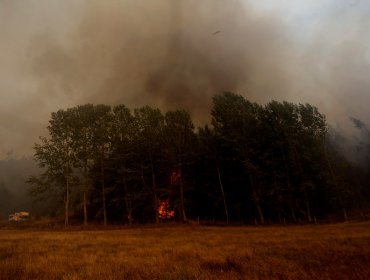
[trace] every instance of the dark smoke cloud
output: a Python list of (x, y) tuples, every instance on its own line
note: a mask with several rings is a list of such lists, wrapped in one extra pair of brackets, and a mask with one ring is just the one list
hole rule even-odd
[[(13, 148), (20, 154), (31, 153), (32, 144), (45, 130), (50, 113), (58, 109), (86, 103), (123, 103), (131, 107), (146, 105), (157, 106), (163, 109), (185, 108), (193, 114), (198, 125), (208, 120), (212, 95), (225, 91), (235, 91), (254, 101), (265, 103), (272, 99), (314, 103), (327, 115), (330, 122), (338, 130), (347, 131), (352, 125), (348, 118), (349, 114), (366, 122), (368, 118), (369, 64), (370, 57), (369, 48), (370, 28), (369, 6), (360, 1), (331, 0), (313, 1), (286, 1), (270, 9), (261, 9), (255, 0), (157, 0), (120, 1), (80, 0), (37, 0), (21, 1), (1, 0), (0, 5), (0, 33), (2, 37), (0, 56), (3, 62), (0, 69), (3, 80), (0, 85), (3, 98), (0, 118), (5, 121), (0, 132), (3, 143), (3, 153)], [(290, 16), (295, 13), (302, 17)]]
[(46, 78), (44, 84), (50, 92), (55, 90), (76, 100), (96, 102), (115, 103), (122, 102), (132, 106), (140, 106), (148, 104), (166, 109), (170, 109), (182, 107), (191, 111), (199, 122), (208, 118), (212, 95), (225, 91), (240, 91), (254, 97), (268, 93), (270, 98), (289, 91), (289, 84), (284, 72), (287, 68), (284, 63), (289, 60), (289, 41), (278, 19), (271, 16), (266, 17), (256, 14), (240, 1), (230, 0), (226, 6), (224, 1), (219, 0), (195, 1), (177, 1), (164, 0), (155, 2), (149, 1), (139, 1), (132, 3), (113, 1), (107, 2), (97, 1), (90, 1), (82, 16), (81, 23), (77, 25), (72, 43), (66, 48), (50, 35), (36, 38), (33, 53), (37, 54), (32, 69), (38, 75)]

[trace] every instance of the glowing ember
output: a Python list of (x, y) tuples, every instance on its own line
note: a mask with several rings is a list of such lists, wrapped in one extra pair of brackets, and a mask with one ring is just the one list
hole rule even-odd
[(158, 211), (158, 215), (160, 219), (170, 219), (174, 218), (175, 214), (174, 210), (170, 209), (170, 203), (168, 199), (164, 201), (159, 201)]

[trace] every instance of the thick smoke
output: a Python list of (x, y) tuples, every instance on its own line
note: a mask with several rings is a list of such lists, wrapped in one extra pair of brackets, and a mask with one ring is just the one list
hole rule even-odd
[[(225, 91), (233, 91), (242, 94), (251, 100), (264, 103), (273, 99), (312, 103), (328, 116), (329, 122), (338, 130), (346, 130), (353, 125), (348, 120), (349, 114), (366, 122), (368, 117), (369, 65), (369, 6), (360, 1), (329, 0), (317, 1), (286, 1), (278, 7), (267, 9), (258, 9), (255, 0), (201, 0), (116, 1), (84, 0), (42, 0), (18, 1), (2, 0), (0, 4), (0, 31), (5, 44), (0, 45), (0, 55), (4, 58), (0, 71), (5, 81), (0, 85), (3, 98), (0, 116), (5, 121), (1, 131), (4, 152), (14, 148), (20, 155), (32, 152), (32, 145), (45, 130), (50, 113), (59, 109), (86, 103), (126, 104), (130, 108), (145, 105), (157, 106), (164, 110), (184, 107), (191, 112), (197, 124), (201, 124), (208, 120), (213, 95)], [(289, 9), (298, 10), (306, 6), (311, 8), (311, 14), (305, 12), (293, 14)]]
[(32, 52), (37, 54), (33, 62), (33, 70), (37, 76), (45, 76), (44, 85), (50, 91), (56, 91), (63, 95), (68, 95), (76, 102), (93, 102), (116, 103), (120, 102), (133, 106), (140, 106), (148, 104), (166, 109), (183, 108), (190, 110), (198, 121), (203, 121), (208, 118), (212, 95), (225, 91), (240, 91), (251, 96), (268, 93), (269, 98), (288, 92), (289, 83), (284, 71), (288, 68), (284, 63), (289, 60), (289, 40), (277, 18), (257, 15), (240, 1), (234, 0), (228, 1), (227, 5), (222, 0), (184, 1), (160, 0), (162, 1), (107, 1), (90, 1), (74, 31), (71, 41), (66, 44), (58, 43), (51, 33), (35, 40)]
[(368, 149), (369, 137), (364, 128), (369, 127), (370, 59), (370, 1), (342, 0), (263, 1), (257, 0), (140, 0), (130, 1), (106, 0), (30, 0), (26, 1), (0, 0), (0, 97), (1, 140), (0, 155), (1, 162), (0, 195), (0, 218), (5, 218), (10, 212), (31, 207), (24, 182), (29, 171), (26, 163), (8, 160), (32, 154), (32, 147), (40, 135), (45, 135), (50, 113), (59, 109), (87, 103), (125, 104), (131, 108), (146, 105), (165, 109), (185, 108), (190, 111), (198, 125), (209, 121), (212, 96), (223, 91), (235, 91), (254, 101), (264, 103), (274, 99), (313, 104), (326, 114), (339, 147), (357, 161), (364, 161), (364, 149)]
[(42, 213), (43, 207), (39, 204), (34, 202), (32, 198), (28, 194), (29, 185), (25, 183), (29, 176), (37, 174), (38, 170), (35, 162), (31, 159), (27, 159), (23, 158), (18, 160), (0, 160), (0, 220), (7, 219), (9, 214), (11, 213), (23, 211), (30, 211), (33, 216)]

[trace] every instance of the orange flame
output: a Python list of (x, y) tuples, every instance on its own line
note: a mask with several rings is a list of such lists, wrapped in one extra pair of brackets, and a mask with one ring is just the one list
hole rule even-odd
[(169, 219), (174, 218), (175, 214), (174, 210), (171, 210), (170, 207), (170, 203), (168, 199), (164, 201), (159, 201), (158, 211), (158, 215), (160, 219)]

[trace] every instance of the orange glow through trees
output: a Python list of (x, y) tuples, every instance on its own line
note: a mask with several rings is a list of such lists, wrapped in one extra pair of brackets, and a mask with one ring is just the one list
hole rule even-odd
[(174, 218), (175, 214), (174, 210), (171, 210), (170, 208), (170, 204), (168, 199), (164, 201), (159, 201), (158, 214), (159, 218), (164, 220), (166, 219), (170, 219)]

